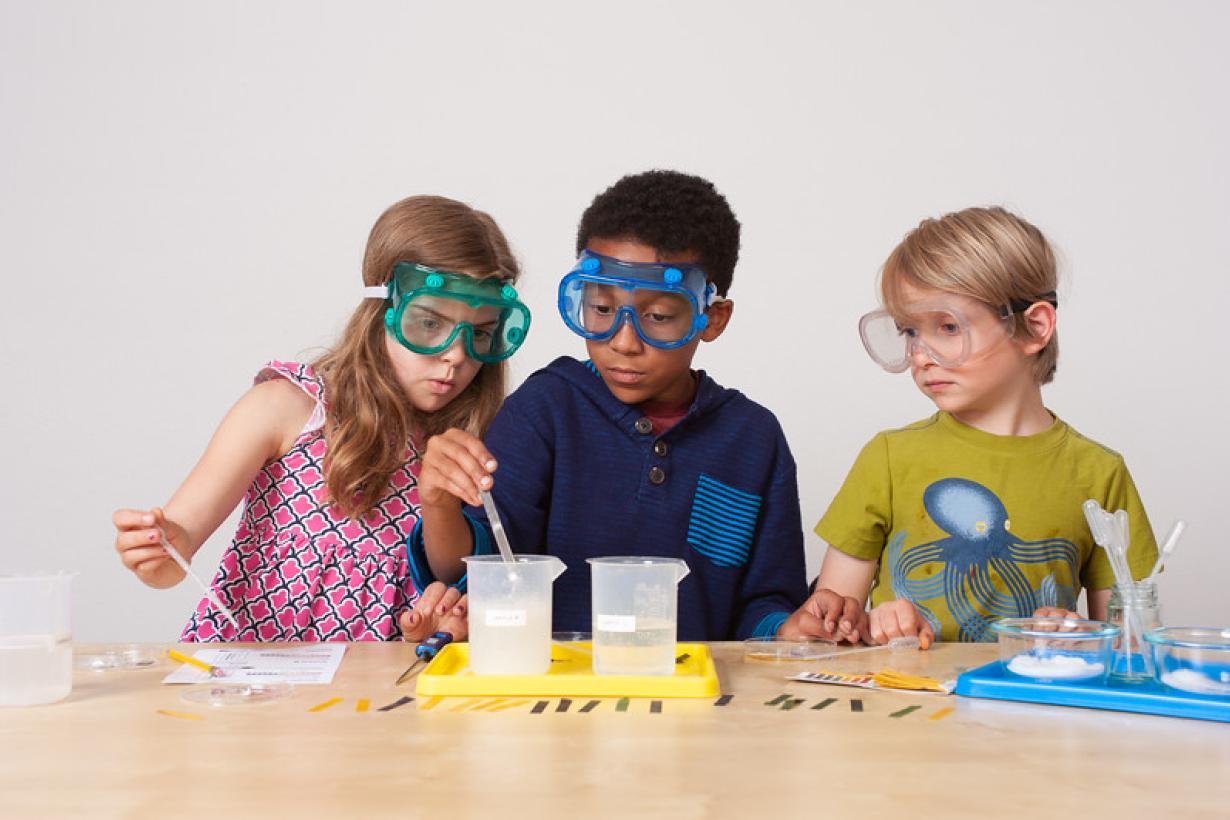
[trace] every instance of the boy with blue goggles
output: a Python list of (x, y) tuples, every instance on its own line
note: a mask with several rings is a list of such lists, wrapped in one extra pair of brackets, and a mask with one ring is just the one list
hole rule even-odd
[[(530, 311), (518, 298), (513, 286), (496, 277), (476, 278), (464, 274), (447, 272), (410, 262), (400, 262), (394, 267), (391, 280), (387, 285), (365, 288), (366, 297), (388, 299), (391, 303), (385, 314), (385, 325), (403, 347), (422, 355), (436, 355), (448, 349), (461, 334), (467, 355), (482, 363), (495, 363), (511, 357), (526, 339), (531, 319)], [(473, 322), (458, 318), (458, 307), (466, 313), (487, 308), (495, 309), (489, 322)]]
[(636, 264), (583, 250), (574, 268), (564, 277), (559, 286), (558, 305), (561, 316), (572, 331), (588, 340), (599, 341), (611, 339), (627, 321), (644, 343), (662, 349), (678, 348), (689, 342), (708, 325), (707, 308), (722, 300), (702, 268), (692, 264)]

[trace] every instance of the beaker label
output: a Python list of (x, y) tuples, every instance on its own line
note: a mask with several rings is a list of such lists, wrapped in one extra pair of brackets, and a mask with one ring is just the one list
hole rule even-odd
[(632, 615), (610, 615), (598, 614), (596, 617), (595, 630), (605, 632), (611, 632), (630, 633), (636, 631), (636, 617)]
[(516, 610), (494, 609), (488, 609), (485, 613), (485, 623), (487, 626), (500, 627), (506, 627), (525, 626), (527, 622), (527, 617), (526, 610), (522, 609)]

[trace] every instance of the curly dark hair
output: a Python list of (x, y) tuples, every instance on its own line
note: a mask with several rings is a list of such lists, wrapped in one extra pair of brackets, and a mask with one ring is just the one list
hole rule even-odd
[(583, 214), (578, 228), (576, 248), (579, 254), (592, 239), (632, 239), (665, 253), (691, 251), (699, 254), (701, 264), (721, 296), (725, 296), (731, 284), (739, 252), (740, 224), (726, 200), (710, 182), (700, 177), (669, 170), (651, 170), (643, 173), (626, 176), (597, 196)]

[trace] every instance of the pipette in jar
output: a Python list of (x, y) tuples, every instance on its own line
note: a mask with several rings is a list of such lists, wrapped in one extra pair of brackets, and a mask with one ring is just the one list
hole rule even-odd
[(1186, 526), (1184, 521), (1180, 520), (1175, 522), (1169, 534), (1159, 552), (1155, 563), (1148, 577), (1148, 580), (1153, 580), (1161, 570), (1165, 562), (1176, 547), (1179, 540)]

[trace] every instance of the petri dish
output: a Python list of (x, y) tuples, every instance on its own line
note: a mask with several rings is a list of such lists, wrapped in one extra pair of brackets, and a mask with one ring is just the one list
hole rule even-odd
[(292, 694), (294, 687), (292, 683), (284, 681), (240, 683), (214, 682), (193, 686), (183, 693), (183, 699), (190, 702), (218, 707), (267, 703), (284, 699)]
[(744, 660), (762, 662), (795, 662), (815, 660), (829, 653), (838, 644), (834, 641), (819, 638), (811, 639), (787, 639), (763, 637), (746, 639), (744, 643)]
[(79, 669), (102, 671), (117, 669), (132, 670), (148, 668), (156, 665), (160, 662), (161, 653), (157, 648), (138, 644), (133, 644), (102, 650), (78, 653), (74, 653), (74, 666)]

